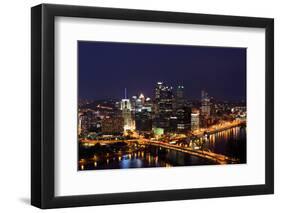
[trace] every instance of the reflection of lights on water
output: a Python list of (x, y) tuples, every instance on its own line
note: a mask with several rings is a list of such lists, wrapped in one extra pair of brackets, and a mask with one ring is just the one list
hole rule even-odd
[[(207, 150), (214, 151), (216, 147), (220, 147), (232, 143), (236, 142), (240, 137), (244, 137), (245, 132), (246, 132), (245, 128), (235, 127), (236, 128), (227, 129), (209, 134), (207, 136), (202, 132), (197, 136), (192, 136), (186, 135), (187, 140), (178, 140), (178, 138), (172, 138), (177, 141), (176, 145), (180, 147), (190, 147), (194, 148), (203, 146), (203, 148)], [(130, 166), (135, 166), (137, 158), (140, 158), (141, 160), (150, 164), (158, 164), (160, 159), (159, 160), (157, 154), (160, 150), (164, 150), (168, 153), (174, 152), (173, 149), (158, 147), (154, 154), (153, 149), (145, 149), (146, 151), (135, 149), (131, 146), (129, 152), (127, 149), (125, 154), (123, 150), (118, 152), (118, 150), (113, 150), (114, 154), (109, 153), (105, 151), (102, 157), (106, 157), (103, 162), (109, 164), (113, 160), (111, 159), (121, 161), (119, 165), (123, 164), (123, 160), (130, 163)], [(101, 155), (96, 153), (88, 159), (84, 162), (85, 159), (80, 159), (79, 163), (81, 170), (87, 169), (85, 163), (89, 162), (93, 162), (96, 168), (101, 159)], [(169, 167), (172, 165), (168, 163), (164, 164), (161, 159), (160, 166), (164, 166)], [(155, 142), (160, 144), (163, 143), (164, 145), (169, 142), (168, 138), (167, 141), (163, 141)], [(140, 147), (147, 147), (144, 145), (140, 145)], [(123, 167), (127, 168), (126, 166)]]
[(142, 161), (139, 159), (136, 160), (137, 165), (139, 168), (142, 167)]
[(215, 141), (215, 135), (210, 135), (210, 140), (209, 138), (210, 143), (214, 143)]
[(213, 143), (213, 145), (216, 141), (216, 143), (220, 142), (224, 143), (225, 142), (230, 142), (232, 143), (236, 141), (239, 137), (241, 133), (240, 128), (241, 127), (233, 127), (233, 128), (218, 132), (214, 134), (210, 135), (210, 143)]

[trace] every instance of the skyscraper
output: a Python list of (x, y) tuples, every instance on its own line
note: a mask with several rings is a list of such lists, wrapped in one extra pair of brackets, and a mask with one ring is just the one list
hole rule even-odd
[(165, 85), (163, 82), (158, 82), (155, 88), (155, 103), (154, 110), (155, 116), (153, 125), (156, 127), (167, 129), (169, 128), (169, 120), (170, 118), (173, 114), (173, 105), (174, 101), (173, 88), (170, 86)]
[(159, 100), (160, 99), (160, 95), (161, 91), (164, 87), (163, 82), (157, 82), (157, 84), (155, 88), (155, 100)]
[(201, 112), (202, 116), (207, 117), (211, 116), (210, 115), (211, 110), (210, 99), (207, 92), (203, 90), (201, 92)]
[(131, 110), (132, 110), (130, 101), (131, 100), (127, 99), (127, 92), (125, 87), (125, 95), (124, 99), (121, 100), (121, 106), (122, 116), (124, 120), (124, 131), (129, 130), (133, 130), (135, 125), (134, 126), (134, 122), (132, 118)]
[(191, 108), (186, 106), (177, 109), (175, 113), (175, 114), (177, 118), (177, 131), (185, 131), (190, 130), (191, 116)]
[(140, 110), (135, 113), (136, 130), (141, 131), (151, 131), (152, 129), (152, 124), (151, 111), (151, 107), (142, 107)]
[(136, 101), (136, 105), (135, 109), (137, 110), (135, 110), (136, 112), (140, 111), (143, 106), (144, 102), (144, 98), (137, 98)]
[(184, 86), (180, 85), (178, 87), (177, 85), (176, 92), (176, 108), (182, 108), (184, 105)]
[(191, 130), (194, 131), (199, 129), (200, 118), (199, 115), (200, 115), (199, 110), (195, 109), (193, 109), (191, 115)]
[(144, 105), (145, 99), (144, 95), (141, 93), (139, 97), (140, 100), (142, 105)]

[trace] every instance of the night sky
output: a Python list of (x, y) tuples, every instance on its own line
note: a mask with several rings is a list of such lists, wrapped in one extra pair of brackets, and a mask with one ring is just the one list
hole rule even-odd
[(199, 46), (173, 45), (127, 43), (78, 41), (79, 99), (90, 99), (97, 100), (111, 98), (120, 99), (124, 97), (124, 88), (127, 88), (128, 97), (142, 93), (146, 96), (153, 97), (153, 91), (158, 80), (172, 86), (181, 85), (185, 86), (185, 97), (188, 99), (200, 99), (201, 90), (204, 89), (213, 97), (218, 100), (237, 101), (246, 100), (246, 48), (203, 47)]

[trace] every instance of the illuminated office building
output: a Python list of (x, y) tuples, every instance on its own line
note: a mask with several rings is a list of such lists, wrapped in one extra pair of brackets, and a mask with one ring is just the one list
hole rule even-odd
[(177, 85), (176, 92), (176, 108), (182, 108), (184, 105), (184, 100), (185, 102), (184, 95), (184, 86), (179, 85), (178, 87)]
[(92, 131), (94, 127), (95, 123), (95, 117), (93, 112), (89, 110), (89, 111), (82, 112), (78, 114), (78, 134), (86, 134)]
[(129, 130), (134, 130), (134, 122), (132, 118), (132, 112), (131, 114), (132, 109), (130, 99), (127, 99), (127, 92), (125, 88), (125, 95), (124, 99), (121, 100), (121, 107), (122, 115), (124, 122), (124, 131)]
[(191, 131), (194, 131), (199, 129), (200, 117), (199, 117), (200, 115), (199, 110), (193, 109), (191, 115)]
[(158, 82), (155, 88), (155, 100), (154, 113), (155, 115), (154, 122), (153, 126), (161, 128), (168, 129), (169, 127), (169, 121), (171, 116), (173, 116), (173, 107), (174, 101), (173, 88), (164, 84), (165, 83), (159, 82)]
[(139, 97), (139, 101), (140, 100), (142, 105), (144, 105), (145, 101), (145, 98), (143, 94), (141, 93)]
[(152, 118), (151, 111), (152, 113), (151, 107), (142, 107), (140, 110), (135, 113), (135, 118), (136, 130), (141, 131), (151, 131), (152, 129)]
[(211, 108), (210, 99), (207, 92), (203, 90), (201, 92), (201, 115), (205, 117), (209, 117), (210, 116)]
[(179, 132), (187, 132), (185, 131), (190, 130), (191, 116), (191, 108), (189, 107), (181, 107), (183, 108), (178, 108), (175, 113), (175, 115), (177, 118), (177, 124), (176, 131)]
[(102, 120), (101, 125), (102, 132), (108, 134), (119, 133), (124, 131), (124, 120), (122, 116), (115, 116), (113, 117), (109, 117)]

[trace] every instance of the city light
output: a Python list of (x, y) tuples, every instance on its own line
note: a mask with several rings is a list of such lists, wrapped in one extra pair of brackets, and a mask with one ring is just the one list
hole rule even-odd
[[(170, 152), (171, 150), (204, 159), (208, 163), (220, 164), (239, 163), (241, 159), (214, 151), (215, 150), (211, 148), (217, 144), (221, 137), (225, 141), (232, 137), (239, 137), (238, 132), (240, 128), (246, 128), (246, 118), (247, 116), (245, 103), (234, 103), (218, 101), (210, 97), (206, 91), (202, 90), (199, 101), (191, 101), (186, 98), (183, 85), (178, 85), (173, 87), (162, 82), (157, 82), (155, 86), (153, 98), (147, 97), (142, 93), (131, 96), (133, 98), (127, 98), (127, 89), (125, 89), (125, 95), (118, 100), (92, 101), (90, 109), (88, 106), (89, 101), (79, 104), (78, 120), (78, 130), (80, 149), (87, 153), (87, 149), (93, 149), (96, 153), (90, 158), (86, 157), (79, 160), (79, 169), (84, 170), (93, 165), (95, 169), (103, 165), (103, 161), (108, 166), (116, 160), (121, 163), (124, 159), (133, 160), (139, 158), (145, 158), (145, 150), (159, 148), (159, 151), (166, 150)], [(148, 164), (155, 164), (168, 167), (173, 166), (167, 162), (160, 164), (158, 163), (162, 162), (158, 155), (155, 157), (150, 154), (147, 156)], [(129, 166), (128, 161), (122, 165)], [(85, 109), (83, 103), (87, 106)], [(138, 162), (137, 165), (143, 165)]]

